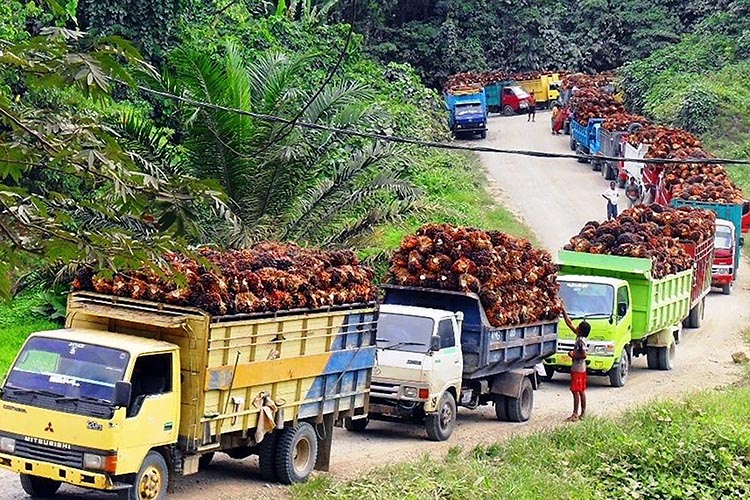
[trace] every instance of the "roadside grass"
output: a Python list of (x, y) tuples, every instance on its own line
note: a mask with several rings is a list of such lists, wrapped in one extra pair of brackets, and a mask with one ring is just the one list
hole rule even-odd
[(410, 180), (424, 192), (421, 207), (412, 215), (399, 222), (378, 228), (359, 254), (365, 259), (381, 261), (384, 254), (399, 247), (402, 237), (415, 231), (423, 224), (433, 222), (471, 226), (486, 230), (499, 230), (537, 242), (532, 230), (507, 209), (492, 197), (488, 189), (488, 181), (477, 157), (470, 154), (436, 152), (427, 154), (419, 163), (412, 166), (409, 172)]
[(390, 465), (370, 472), (354, 480), (341, 482), (322, 475), (292, 489), (294, 500), (333, 499), (337, 500), (434, 499), (476, 500), (483, 499), (534, 500), (542, 498), (554, 500), (601, 500), (615, 498), (648, 499), (747, 499), (750, 492), (750, 387), (735, 387), (718, 391), (695, 394), (680, 402), (653, 403), (614, 419), (591, 418), (583, 422), (498, 443), (481, 445), (470, 451), (453, 449), (443, 458), (424, 458), (416, 462)]
[(11, 305), (0, 304), (0, 379), (4, 377), (17, 352), (29, 334), (33, 332), (58, 328), (59, 326), (39, 316), (33, 309), (43, 303), (43, 294), (39, 292), (30, 292), (16, 298)]

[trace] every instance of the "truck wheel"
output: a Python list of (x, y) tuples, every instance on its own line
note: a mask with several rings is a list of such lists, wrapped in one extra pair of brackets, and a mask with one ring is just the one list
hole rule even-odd
[(54, 497), (61, 485), (61, 481), (56, 481), (45, 478), (26, 474), (21, 474), (20, 477), (21, 486), (26, 493), (33, 498), (49, 498)]
[[(579, 155), (589, 154), (580, 146), (576, 148), (576, 154)], [(581, 163), (587, 163), (590, 161), (584, 158), (577, 158), (576, 162)]]
[(351, 432), (360, 432), (364, 431), (369, 423), (369, 418), (365, 418), (357, 419), (345, 418), (344, 425), (347, 430)]
[(669, 347), (659, 347), (657, 357), (658, 361), (658, 365), (657, 367), (659, 370), (666, 371), (672, 370), (674, 363), (674, 359), (676, 352), (676, 347), (675, 343), (671, 343)]
[(512, 106), (508, 105), (505, 105), (502, 111), (504, 116), (511, 116), (515, 114), (515, 111)]
[(278, 482), (278, 476), (276, 472), (276, 457), (278, 446), (278, 442), (281, 431), (275, 431), (265, 436), (258, 446), (258, 456), (260, 473), (263, 480), (271, 482)]
[(653, 370), (658, 369), (658, 348), (654, 347), (647, 347), (646, 349), (647, 363), (648, 369)]
[(606, 169), (605, 176), (605, 180), (611, 181), (616, 179), (616, 172), (617, 170), (610, 165), (608, 164)]
[(592, 171), (599, 172), (603, 170), (601, 161), (597, 160), (595, 160), (591, 162), (592, 164)]
[(283, 484), (291, 484), (304, 482), (313, 470), (317, 459), (318, 451), (317, 436), (314, 428), (308, 422), (302, 422), (293, 427), (286, 427), (280, 432), (276, 456), (276, 471), (279, 481)]
[(444, 441), (448, 439), (454, 430), (456, 421), (457, 409), (455, 399), (451, 393), (445, 392), (441, 398), (437, 413), (432, 413), (426, 416), (425, 428), (429, 439), (433, 441)]
[(118, 492), (120, 500), (162, 500), (166, 498), (166, 494), (168, 483), (168, 469), (167, 464), (163, 456), (156, 451), (149, 452), (135, 477), (132, 486), (126, 490), (122, 490)]
[(700, 301), (696, 306), (691, 309), (689, 315), (687, 319), (687, 327), (692, 328), (699, 328), (701, 325), (703, 314), (704, 301)]
[(555, 369), (554, 368), (550, 366), (544, 365), (545, 374), (544, 379), (546, 382), (552, 381), (553, 378), (555, 373)]
[(213, 452), (209, 452), (204, 454), (200, 456), (199, 461), (199, 469), (204, 469), (210, 466), (215, 455), (215, 453)]
[(573, 136), (571, 136), (569, 142), (569, 146), (571, 151), (576, 151), (577, 149), (577, 144)]
[(722, 287), (722, 294), (725, 295), (730, 295), (731, 293), (731, 285), (729, 284), (724, 284)]
[(498, 394), (494, 396), (494, 400), (495, 410), (497, 420), (502, 421), (509, 421), (508, 413), (507, 408), (507, 396)]
[(508, 421), (513, 422), (527, 422), (531, 416), (533, 405), (533, 401), (534, 397), (532, 384), (529, 378), (525, 378), (522, 384), (520, 394), (518, 398), (508, 398), (507, 401)]
[(629, 372), (630, 364), (630, 360), (627, 349), (624, 348), (618, 363), (610, 369), (609, 374), (610, 383), (614, 387), (622, 387), (626, 384)]
[(480, 134), (481, 139), (486, 139), (487, 135), (487, 131), (482, 131)]

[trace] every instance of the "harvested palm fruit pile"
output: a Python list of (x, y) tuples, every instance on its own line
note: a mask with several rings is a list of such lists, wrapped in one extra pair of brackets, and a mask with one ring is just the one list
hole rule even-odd
[[(731, 181), (725, 168), (717, 164), (706, 164), (687, 163), (683, 164), (668, 164), (661, 166), (663, 187), (670, 191), (673, 198), (677, 198), (696, 201), (733, 204), (742, 203), (744, 198), (741, 190)], [(692, 134), (683, 130), (660, 126), (648, 126), (628, 136), (628, 141), (634, 145), (641, 143), (649, 143), (649, 149), (646, 154), (646, 158), (665, 158), (676, 159), (699, 158), (712, 158), (710, 154), (704, 151), (700, 140)]]
[(603, 73), (591, 75), (580, 73), (566, 75), (563, 79), (563, 88), (568, 89), (575, 87), (579, 89), (586, 88), (602, 88), (613, 84), (614, 76), (609, 73)]
[(590, 118), (600, 118), (625, 112), (623, 105), (615, 100), (610, 94), (596, 88), (582, 88), (577, 91), (571, 100), (571, 104), (574, 114), (575, 120), (585, 126)]
[(533, 248), (529, 241), (497, 231), (485, 231), (468, 227), (457, 227), (447, 224), (429, 224), (420, 228), (415, 235), (405, 236), (399, 249), (392, 256), (387, 280), (390, 284), (475, 293), (479, 295), (490, 323), (497, 327), (554, 319), (561, 313), (561, 304), (558, 298), (557, 269), (549, 252)]
[(552, 72), (540, 72), (536, 71), (528, 72), (510, 72), (495, 70), (484, 72), (467, 72), (455, 74), (450, 76), (445, 86), (446, 90), (474, 85), (477, 84), (484, 86), (503, 81), (521, 81), (532, 80), (540, 78), (544, 75), (550, 75)]
[[(305, 308), (313, 309), (337, 305), (374, 301), (378, 292), (373, 282), (374, 274), (370, 268), (360, 265), (352, 250), (328, 251), (303, 248), (294, 244), (269, 242), (259, 244), (249, 249), (222, 252), (203, 248), (196, 253), (197, 260), (183, 254), (173, 253), (165, 255), (166, 264), (162, 275), (149, 268), (128, 272), (117, 273), (110, 279), (97, 275), (90, 269), (83, 269), (74, 280), (73, 289), (184, 306), (194, 306), (216, 315), (268, 312)], [(174, 279), (175, 275), (182, 276), (182, 280)]]
[(697, 244), (714, 237), (716, 215), (710, 211), (688, 207), (675, 208), (658, 205), (644, 206), (640, 205), (624, 211), (615, 219), (602, 223), (594, 221), (588, 222), (579, 233), (571, 239), (564, 249), (578, 252), (642, 258), (649, 258), (652, 262), (652, 274), (656, 279), (692, 268), (694, 259), (681, 246), (679, 240), (690, 240)]
[(620, 132), (628, 131), (633, 124), (637, 124), (644, 126), (648, 124), (650, 120), (644, 116), (628, 113), (624, 111), (616, 111), (609, 115), (605, 115), (605, 118), (602, 127), (607, 130), (612, 131), (622, 131)]

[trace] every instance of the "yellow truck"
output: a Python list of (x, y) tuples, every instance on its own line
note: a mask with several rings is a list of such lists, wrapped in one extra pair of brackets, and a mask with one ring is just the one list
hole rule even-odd
[(65, 329), (32, 334), (21, 349), (4, 382), (0, 396), (0, 467), (19, 473), (24, 490), (33, 497), (52, 497), (63, 482), (90, 489), (116, 491), (123, 500), (162, 500), (171, 481), (180, 476), (196, 473), (219, 451), (239, 460), (257, 454), (262, 478), (287, 484), (304, 481), (313, 469), (328, 470), (334, 425), (366, 414), (375, 349), (376, 304), (357, 304), (324, 309), (216, 317), (197, 309), (77, 291), (69, 297)]
[(554, 104), (559, 102), (562, 83), (558, 73), (541, 74), (538, 78), (527, 80), (517, 80), (516, 84), (524, 88), (529, 94), (533, 94), (537, 107), (545, 107), (551, 109)]

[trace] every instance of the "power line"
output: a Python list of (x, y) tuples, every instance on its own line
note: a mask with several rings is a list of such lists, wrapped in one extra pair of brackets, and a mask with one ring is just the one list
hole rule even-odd
[[(477, 146), (413, 139), (387, 134), (371, 132), (348, 128), (342, 128), (323, 125), (297, 120), (296, 122), (291, 119), (200, 101), (187, 97), (180, 96), (140, 85), (136, 85), (137, 89), (143, 92), (184, 103), (195, 107), (239, 114), (271, 123), (277, 123), (344, 135), (409, 145), (447, 150), (502, 154), (542, 158), (611, 161), (624, 161), (638, 163), (662, 165), (669, 164), (713, 164), (736, 165), (750, 165), (750, 160), (718, 158), (697, 158), (675, 159), (647, 158), (627, 158), (598, 155), (585, 155), (499, 148), (483, 146)], [(128, 85), (125, 81), (113, 80), (123, 84)]]

